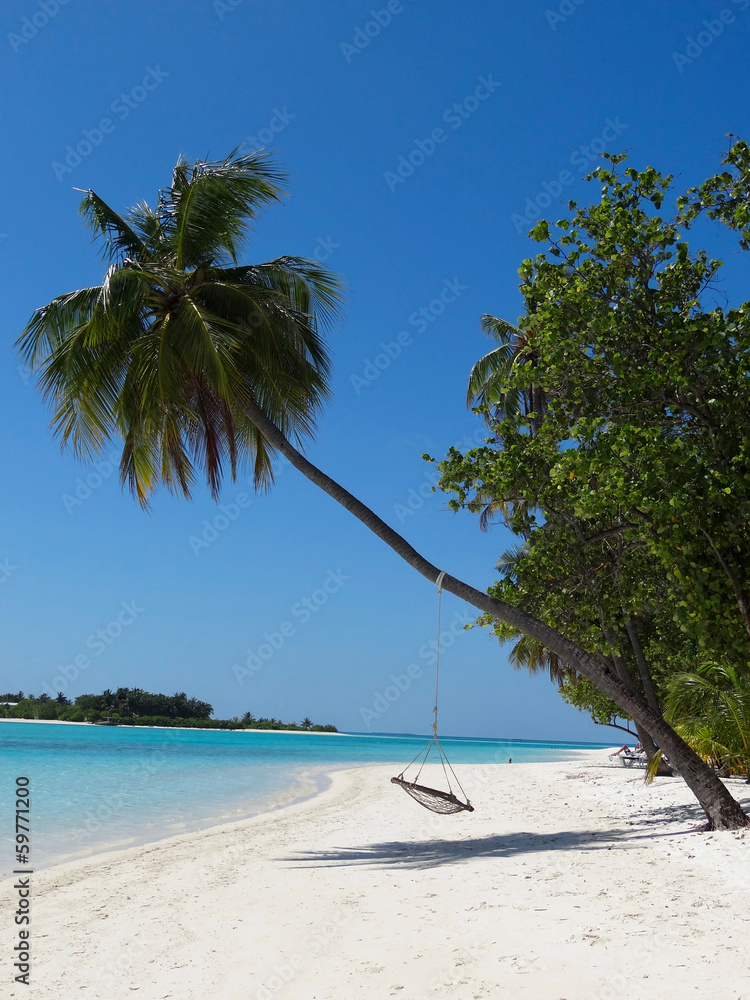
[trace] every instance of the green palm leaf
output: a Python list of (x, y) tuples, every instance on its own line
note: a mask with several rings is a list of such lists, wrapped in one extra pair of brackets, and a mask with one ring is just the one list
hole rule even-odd
[(734, 771), (750, 771), (750, 671), (739, 669), (731, 665), (709, 662), (704, 664), (695, 673), (683, 673), (672, 680), (666, 706), (666, 715), (686, 742), (703, 758), (717, 765), (727, 766)]
[(510, 405), (511, 410), (517, 410), (517, 403), (514, 399), (509, 402), (506, 398), (507, 390), (507, 382), (517, 351), (517, 346), (520, 339), (520, 332), (517, 327), (499, 318), (484, 314), (480, 323), (482, 331), (496, 341), (498, 346), (478, 360), (470, 372), (467, 393), (467, 405), (471, 406), (494, 409), (502, 404)]
[(545, 405), (545, 394), (537, 387), (525, 384), (521, 387), (514, 385), (514, 376), (518, 365), (530, 362), (535, 365), (538, 355), (533, 345), (533, 330), (526, 331), (494, 316), (485, 313), (481, 320), (481, 330), (494, 340), (498, 346), (478, 360), (470, 372), (467, 393), (467, 405), (482, 410), (488, 425), (499, 418), (513, 421), (522, 416), (536, 413), (529, 426), (532, 433), (537, 432), (542, 415)]

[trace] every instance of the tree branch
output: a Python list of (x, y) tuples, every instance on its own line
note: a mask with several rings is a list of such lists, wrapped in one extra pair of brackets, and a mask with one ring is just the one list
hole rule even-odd
[(708, 541), (711, 548), (716, 558), (730, 583), (736, 599), (737, 605), (744, 623), (746, 630), (750, 636), (750, 609), (745, 599), (744, 594), (731, 571), (708, 532), (701, 526), (701, 531)]

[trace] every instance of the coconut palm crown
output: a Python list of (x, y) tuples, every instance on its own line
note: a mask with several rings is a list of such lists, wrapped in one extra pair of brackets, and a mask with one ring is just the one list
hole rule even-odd
[(535, 366), (539, 358), (534, 342), (534, 330), (529, 328), (522, 329), (500, 318), (485, 313), (481, 319), (481, 330), (497, 343), (496, 347), (477, 361), (470, 372), (467, 393), (467, 405), (483, 412), (487, 423), (491, 424), (499, 419), (514, 420), (534, 414), (529, 421), (529, 433), (537, 433), (546, 407), (544, 392), (535, 385), (524, 390), (509, 386), (515, 366), (528, 363)]
[(288, 255), (262, 264), (240, 265), (252, 225), (263, 206), (282, 199), (283, 176), (266, 153), (241, 154), (237, 148), (225, 160), (188, 162), (181, 156), (173, 170), (171, 186), (159, 192), (155, 208), (142, 202), (119, 215), (92, 191), (86, 191), (79, 211), (101, 245), (107, 270), (101, 285), (63, 294), (35, 312), (18, 341), (19, 350), (31, 369), (39, 373), (41, 391), (53, 407), (52, 429), (83, 460), (100, 453), (112, 438), (122, 439), (121, 479), (145, 507), (158, 484), (189, 497), (202, 471), (213, 496), (217, 498), (226, 470), (235, 478), (239, 464), (251, 463), (257, 488), (271, 484), (273, 450), (247, 413), (258, 408), (287, 436), (299, 444), (314, 433), (316, 418), (329, 393), (330, 360), (324, 341), (325, 330), (339, 318), (342, 286), (338, 278), (314, 261)]

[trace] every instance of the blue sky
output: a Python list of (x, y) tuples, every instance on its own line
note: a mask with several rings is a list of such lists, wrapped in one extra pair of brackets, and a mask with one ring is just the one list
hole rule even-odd
[[(226, 487), (222, 513), (202, 491), (191, 504), (161, 495), (147, 516), (120, 490), (107, 457), (98, 470), (80, 467), (49, 437), (47, 414), (11, 346), (32, 311), (55, 295), (102, 279), (99, 258), (77, 216), (78, 188), (93, 188), (116, 208), (155, 198), (179, 154), (221, 156), (245, 140), (270, 147), (290, 176), (289, 200), (261, 217), (248, 257), (260, 261), (285, 253), (317, 257), (345, 276), (349, 286), (346, 321), (332, 339), (335, 395), (308, 455), (397, 527), (432, 561), (481, 588), (489, 585), (509, 536), (498, 528), (483, 536), (471, 515), (452, 515), (440, 495), (431, 495), (423, 451), (438, 455), (482, 432), (464, 404), (467, 372), (488, 345), (478, 329), (482, 312), (517, 318), (517, 267), (534, 250), (519, 219), (534, 203), (555, 218), (562, 200), (596, 198), (582, 178), (597, 149), (628, 150), (635, 165), (654, 164), (689, 186), (716, 170), (728, 131), (748, 137), (750, 0), (674, 0), (503, 4), (396, 2), (261, 3), (256, 0), (131, 0), (129, 4), (7, 0), (2, 9), (2, 169), (5, 196), (0, 221), (0, 258), (5, 288), (0, 383), (5, 415), (0, 430), (4, 488), (0, 495), (0, 606), (3, 615), (0, 688), (64, 687), (69, 696), (121, 685), (188, 693), (212, 702), (219, 717), (252, 711), (294, 720), (306, 715), (358, 731), (427, 731), (434, 698), (429, 642), (436, 633), (437, 593), (354, 520), (287, 467), (271, 494), (254, 498), (245, 481)], [(444, 631), (451, 631), (443, 658), (442, 729), (450, 734), (555, 739), (608, 739), (585, 717), (562, 703), (548, 680), (514, 673), (496, 642), (480, 629), (465, 633), (466, 607), (448, 594), (443, 601)], [(729, 260), (727, 294), (741, 265)]]

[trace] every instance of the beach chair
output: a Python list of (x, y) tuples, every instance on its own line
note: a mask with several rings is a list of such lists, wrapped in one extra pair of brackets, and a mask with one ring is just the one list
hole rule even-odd
[(626, 750), (621, 753), (616, 753), (609, 755), (609, 760), (619, 760), (622, 765), (626, 767), (645, 767), (647, 764), (647, 758), (645, 750), (635, 752), (630, 750)]

